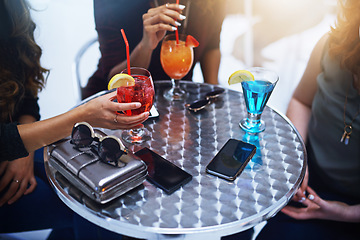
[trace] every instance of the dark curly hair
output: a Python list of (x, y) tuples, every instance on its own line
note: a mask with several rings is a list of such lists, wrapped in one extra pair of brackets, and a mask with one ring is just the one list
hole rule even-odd
[(0, 106), (1, 112), (0, 119), (3, 123), (13, 115), (17, 104), (24, 96), (25, 92), (35, 97), (44, 87), (49, 70), (43, 68), (40, 64), (40, 58), (42, 54), (42, 50), (36, 43), (34, 39), (34, 31), (36, 27), (30, 16), (30, 6), (26, 0), (0, 0), (0, 29)]
[(337, 16), (337, 21), (335, 27), (331, 29), (329, 40), (329, 50), (330, 56), (334, 57), (339, 59), (341, 67), (352, 72), (356, 74), (360, 71), (360, 40), (359, 36), (360, 16), (360, 0), (339, 0), (338, 2), (340, 7), (339, 12)]

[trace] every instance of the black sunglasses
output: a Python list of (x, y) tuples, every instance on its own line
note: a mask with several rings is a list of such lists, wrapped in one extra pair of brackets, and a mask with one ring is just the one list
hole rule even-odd
[(187, 109), (193, 112), (196, 112), (203, 109), (204, 108), (225, 91), (225, 89), (218, 89), (208, 93), (205, 95), (205, 99), (195, 101), (189, 104), (185, 104), (185, 107), (187, 107)]
[[(70, 142), (78, 148), (82, 148), (89, 147), (95, 148), (100, 158), (103, 162), (108, 163), (112, 165), (119, 166), (119, 159), (123, 154), (127, 154), (126, 148), (123, 144), (120, 139), (114, 136), (109, 136), (100, 134), (94, 131), (93, 127), (87, 122), (81, 122), (75, 124), (72, 131), (71, 138)], [(97, 146), (91, 145), (95, 141), (99, 143)]]

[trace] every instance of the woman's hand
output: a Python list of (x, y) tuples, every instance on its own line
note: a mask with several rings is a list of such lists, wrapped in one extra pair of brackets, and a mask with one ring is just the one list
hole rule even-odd
[(161, 6), (154, 8), (149, 9), (148, 12), (143, 15), (143, 38), (141, 42), (144, 47), (148, 49), (154, 50), (165, 35), (167, 31), (175, 31), (177, 26), (182, 25), (178, 22), (185, 19), (185, 16), (181, 15), (181, 11), (186, 7), (182, 5), (172, 4), (166, 4)]
[(11, 161), (6, 161), (0, 164), (0, 171), (4, 173), (0, 180), (0, 192), (3, 192), (6, 188), (6, 192), (2, 193), (2, 197), (0, 199), (0, 207), (6, 203), (11, 204), (18, 200), (22, 196), (30, 193), (36, 188), (37, 184), (34, 174), (33, 163), (33, 154), (31, 154), (27, 157), (18, 159)]
[(360, 205), (350, 206), (344, 203), (336, 201), (328, 201), (321, 199), (311, 187), (307, 187), (307, 191), (309, 192), (309, 196), (302, 202), (305, 206), (305, 208), (298, 208), (290, 206), (284, 207), (281, 211), (285, 214), (289, 216), (299, 220), (312, 219), (321, 219), (338, 221), (351, 222), (360, 222)]
[(140, 127), (142, 122), (143, 122), (149, 117), (149, 112), (145, 112), (141, 114), (132, 116), (128, 116), (124, 114), (118, 113), (126, 110), (135, 109), (139, 108), (142, 105), (138, 102), (128, 103), (118, 103), (113, 101), (116, 97), (116, 91), (115, 91), (94, 99), (83, 105), (77, 108), (82, 108), (83, 117), (81, 117), (82, 121), (86, 121), (94, 127), (100, 127), (112, 129), (130, 129)]
[(301, 185), (300, 187), (297, 191), (292, 200), (294, 201), (301, 202), (305, 201), (306, 197), (306, 190), (308, 187), (308, 177), (309, 179), (308, 172), (308, 167), (306, 167), (305, 175)]

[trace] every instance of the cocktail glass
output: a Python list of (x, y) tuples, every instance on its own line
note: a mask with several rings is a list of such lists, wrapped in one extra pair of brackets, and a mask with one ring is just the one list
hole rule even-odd
[(160, 57), (161, 64), (166, 74), (171, 78), (172, 84), (172, 88), (164, 93), (165, 98), (169, 100), (182, 100), (185, 98), (186, 92), (180, 88), (180, 81), (189, 71), (193, 63), (193, 47), (185, 45), (187, 35), (179, 34), (179, 42), (177, 43), (176, 37), (175, 33), (165, 36), (162, 42)]
[[(150, 110), (153, 104), (154, 98), (154, 87), (151, 75), (149, 71), (143, 68), (133, 67), (130, 69), (131, 75), (135, 81), (135, 85), (131, 86), (121, 87), (117, 88), (117, 99), (119, 103), (139, 102), (141, 103), (141, 107), (137, 109), (127, 110), (123, 113), (129, 116), (137, 115)], [(142, 127), (143, 128), (139, 128), (128, 130), (123, 130), (122, 134), (122, 138), (127, 142), (132, 143), (140, 143), (150, 139), (151, 134), (147, 129)], [(128, 70), (126, 69), (121, 72), (128, 74)]]
[(245, 81), (241, 82), (245, 101), (247, 110), (247, 117), (241, 120), (239, 126), (244, 130), (251, 133), (256, 133), (261, 132), (265, 130), (265, 122), (261, 118), (262, 113), (267, 102), (279, 78), (275, 72), (264, 68), (256, 67), (254, 68), (246, 69), (254, 75), (254, 81)]

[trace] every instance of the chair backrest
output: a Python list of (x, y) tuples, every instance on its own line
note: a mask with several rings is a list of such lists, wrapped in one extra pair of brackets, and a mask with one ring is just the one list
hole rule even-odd
[(86, 86), (88, 79), (90, 78), (97, 68), (97, 65), (100, 58), (100, 53), (98, 39), (96, 36), (85, 43), (80, 49), (77, 53), (74, 60), (72, 68), (73, 76), (74, 81), (73, 82), (76, 101), (78, 103), (82, 101), (81, 92), (82, 88)]

